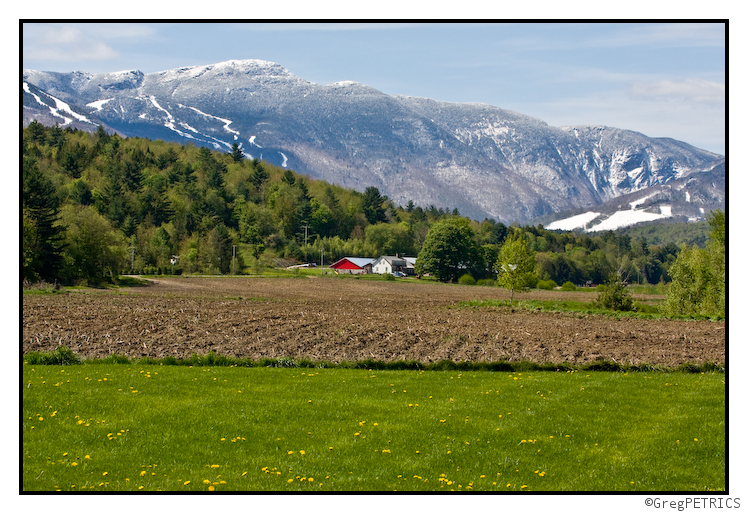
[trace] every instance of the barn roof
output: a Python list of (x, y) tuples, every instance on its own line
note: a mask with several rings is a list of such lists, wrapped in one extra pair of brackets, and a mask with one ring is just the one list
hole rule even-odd
[(331, 265), (332, 268), (340, 267), (345, 261), (349, 262), (353, 264), (359, 268), (364, 268), (364, 267), (373, 263), (374, 259), (369, 258), (349, 257), (344, 257)]

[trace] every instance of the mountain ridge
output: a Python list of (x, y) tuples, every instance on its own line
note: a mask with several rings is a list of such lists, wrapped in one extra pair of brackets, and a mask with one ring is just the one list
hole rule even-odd
[[(479, 220), (486, 216), (503, 222), (523, 221), (574, 209), (596, 206), (621, 196), (709, 170), (724, 162), (724, 157), (669, 138), (649, 138), (636, 132), (601, 126), (552, 127), (538, 118), (481, 103), (462, 104), (409, 96), (389, 95), (367, 85), (345, 80), (322, 86), (299, 77), (277, 63), (252, 59), (178, 68), (152, 73), (129, 70), (105, 74), (23, 71), (23, 124), (35, 119), (46, 124), (61, 123), (92, 131), (100, 124), (124, 136), (136, 136), (189, 143), (227, 151), (237, 142), (248, 157), (264, 159), (326, 181), (361, 190), (373, 185), (402, 206), (410, 200), (419, 205), (458, 208), (462, 214)], [(59, 102), (64, 102), (71, 115), (65, 116)], [(703, 206), (710, 209), (724, 205), (718, 202)], [(720, 196), (703, 194), (704, 199)]]

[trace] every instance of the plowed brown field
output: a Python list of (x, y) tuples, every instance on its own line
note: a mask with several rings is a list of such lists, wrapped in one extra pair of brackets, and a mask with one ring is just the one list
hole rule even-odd
[[(316, 278), (273, 279), (184, 277), (150, 280), (150, 285), (117, 290), (89, 290), (60, 295), (23, 295), (23, 352), (52, 350), (62, 344), (83, 357), (104, 357), (112, 353), (132, 357), (187, 357), (209, 353), (253, 359), (289, 357), (335, 362), (365, 360), (415, 360), (426, 363), (446, 359), (457, 361), (523, 361), (577, 364), (600, 360), (629, 364), (725, 363), (725, 322), (700, 321), (642, 320), (494, 308), (454, 308), (461, 300), (486, 299), (508, 299), (508, 291), (498, 288), (398, 281), (394, 282)], [(595, 292), (534, 291), (522, 295), (522, 299), (568, 299), (593, 301)]]

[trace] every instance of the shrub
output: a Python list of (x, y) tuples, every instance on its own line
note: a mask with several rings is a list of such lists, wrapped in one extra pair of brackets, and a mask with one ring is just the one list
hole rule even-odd
[(547, 280), (539, 280), (536, 286), (539, 289), (548, 290), (552, 290), (557, 286), (556, 282), (551, 279)]
[(480, 286), (487, 286), (491, 287), (495, 286), (495, 280), (490, 278), (486, 279), (481, 279), (477, 281), (477, 285)]
[(655, 305), (645, 304), (640, 302), (636, 302), (633, 306), (633, 310), (638, 313), (658, 314), (662, 311)]
[(633, 308), (633, 300), (631, 296), (625, 289), (625, 285), (616, 273), (611, 273), (608, 278), (608, 282), (604, 285), (598, 295), (597, 299), (593, 302), (595, 306), (616, 311), (631, 311)]
[(564, 291), (576, 291), (576, 287), (572, 282), (568, 281), (561, 286), (561, 290)]
[(458, 279), (458, 283), (464, 285), (476, 285), (476, 281), (472, 276), (468, 274), (464, 274)]
[(274, 367), (289, 368), (294, 368), (299, 367), (299, 363), (295, 359), (291, 357), (284, 356), (277, 359), (274, 364)]
[(36, 365), (68, 365), (79, 364), (82, 362), (79, 356), (75, 354), (65, 346), (58, 346), (55, 350), (48, 352), (32, 352), (21, 357), (27, 364)]

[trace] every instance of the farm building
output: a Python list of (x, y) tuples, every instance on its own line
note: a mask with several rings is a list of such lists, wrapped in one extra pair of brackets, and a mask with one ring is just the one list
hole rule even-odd
[(411, 257), (389, 256), (382, 256), (372, 263), (372, 270), (374, 273), (385, 274), (391, 274), (399, 272), (409, 275), (413, 275), (416, 258)]
[(363, 274), (372, 272), (372, 264), (375, 259), (367, 258), (345, 257), (337, 261), (329, 267), (340, 274)]

